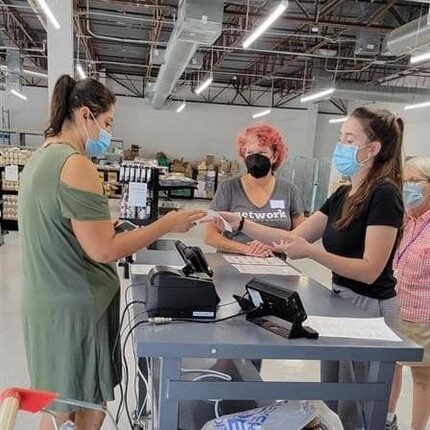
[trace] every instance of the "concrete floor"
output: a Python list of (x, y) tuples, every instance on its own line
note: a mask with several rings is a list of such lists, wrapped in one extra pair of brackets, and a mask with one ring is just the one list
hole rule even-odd
[[(17, 233), (11, 233), (5, 237), (5, 245), (0, 248), (0, 368), (0, 389), (9, 386), (16, 386), (27, 387), (29, 383), (24, 352), (20, 313), (20, 252)], [(262, 376), (268, 380), (319, 380), (319, 366), (317, 362), (295, 361), (268, 361), (263, 362)], [(407, 368), (404, 372), (404, 383), (398, 411), (399, 426), (400, 430), (410, 430), (409, 426), (411, 411), (411, 380), (410, 373)], [(303, 260), (297, 263), (298, 267), (306, 273), (326, 286), (330, 286), (330, 273), (324, 268), (310, 261)], [(27, 414), (21, 414), (18, 419), (17, 430), (37, 429), (38, 417)], [(201, 246), (205, 249), (210, 250), (202, 246), (202, 234), (201, 227), (197, 227), (192, 231), (180, 237), (187, 243)], [(116, 405), (113, 401), (109, 408), (116, 412)], [(121, 424), (121, 429), (127, 429), (124, 419)], [(106, 424), (103, 429), (110, 429), (113, 427)], [(129, 362), (133, 353), (129, 350)], [(134, 395), (130, 395), (130, 402), (134, 400)], [(115, 202), (113, 208), (114, 212), (116, 208)], [(184, 206), (190, 206), (189, 202)]]

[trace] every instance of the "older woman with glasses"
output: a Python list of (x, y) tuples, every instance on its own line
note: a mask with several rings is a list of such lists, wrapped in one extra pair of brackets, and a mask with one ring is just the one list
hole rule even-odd
[[(404, 201), (407, 212), (403, 237), (394, 260), (394, 266), (396, 270), (398, 299), (401, 306), (402, 326), (404, 334), (424, 348), (424, 354), (423, 361), (418, 363), (400, 363), (411, 367), (413, 382), (413, 405), (411, 430), (425, 430), (430, 417), (430, 157), (416, 157), (407, 161), (405, 168)], [(397, 422), (395, 411), (401, 388), (401, 369), (399, 365), (392, 391), (392, 395), (386, 429), (397, 430)]]

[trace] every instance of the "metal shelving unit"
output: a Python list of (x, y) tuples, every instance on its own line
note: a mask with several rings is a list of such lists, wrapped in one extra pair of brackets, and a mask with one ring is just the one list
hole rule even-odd
[[(159, 167), (147, 166), (141, 163), (131, 162), (130, 163), (124, 162), (121, 166), (119, 177), (119, 182), (122, 183), (122, 189), (121, 210), (120, 219), (127, 220), (137, 225), (147, 225), (158, 219), (158, 209), (160, 185), (159, 182)], [(131, 206), (129, 203), (129, 185), (134, 182), (147, 184), (147, 197), (146, 202), (142, 202), (142, 206)], [(136, 216), (141, 213), (143, 216)]]
[[(5, 171), (5, 166), (0, 166), (0, 206), (1, 210), (0, 223), (0, 231), (3, 236), (5, 232), (14, 231), (18, 231), (18, 221), (14, 219), (4, 219), (4, 195), (18, 195), (18, 190), (13, 190), (3, 189), (3, 184), (1, 178), (1, 173)], [(18, 165), (19, 172), (21, 172), (24, 166)], [(0, 243), (3, 242), (1, 238)]]

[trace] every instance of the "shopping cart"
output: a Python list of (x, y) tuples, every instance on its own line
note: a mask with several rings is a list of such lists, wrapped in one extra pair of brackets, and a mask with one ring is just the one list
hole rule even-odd
[(111, 423), (114, 430), (119, 430), (112, 415), (105, 407), (89, 403), (66, 399), (60, 399), (58, 394), (50, 392), (40, 391), (12, 387), (4, 390), (0, 395), (0, 430), (13, 430), (17, 416), (20, 411), (26, 411), (34, 414), (42, 412), (47, 414), (52, 420), (53, 426), (55, 430), (71, 430), (75, 428), (73, 422), (68, 422), (60, 426), (57, 422), (55, 413), (48, 408), (55, 404), (62, 404), (74, 406), (78, 409), (85, 409), (103, 412)]

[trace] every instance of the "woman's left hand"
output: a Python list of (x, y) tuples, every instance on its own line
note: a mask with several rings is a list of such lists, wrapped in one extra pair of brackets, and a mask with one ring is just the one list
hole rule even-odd
[(284, 240), (278, 243), (273, 243), (273, 249), (277, 252), (284, 252), (287, 256), (293, 260), (298, 259), (305, 258), (309, 257), (312, 246), (313, 245), (300, 236), (292, 234)]
[(254, 255), (264, 257), (271, 257), (274, 255), (271, 247), (257, 240), (252, 241), (247, 243), (250, 253), (250, 255)]

